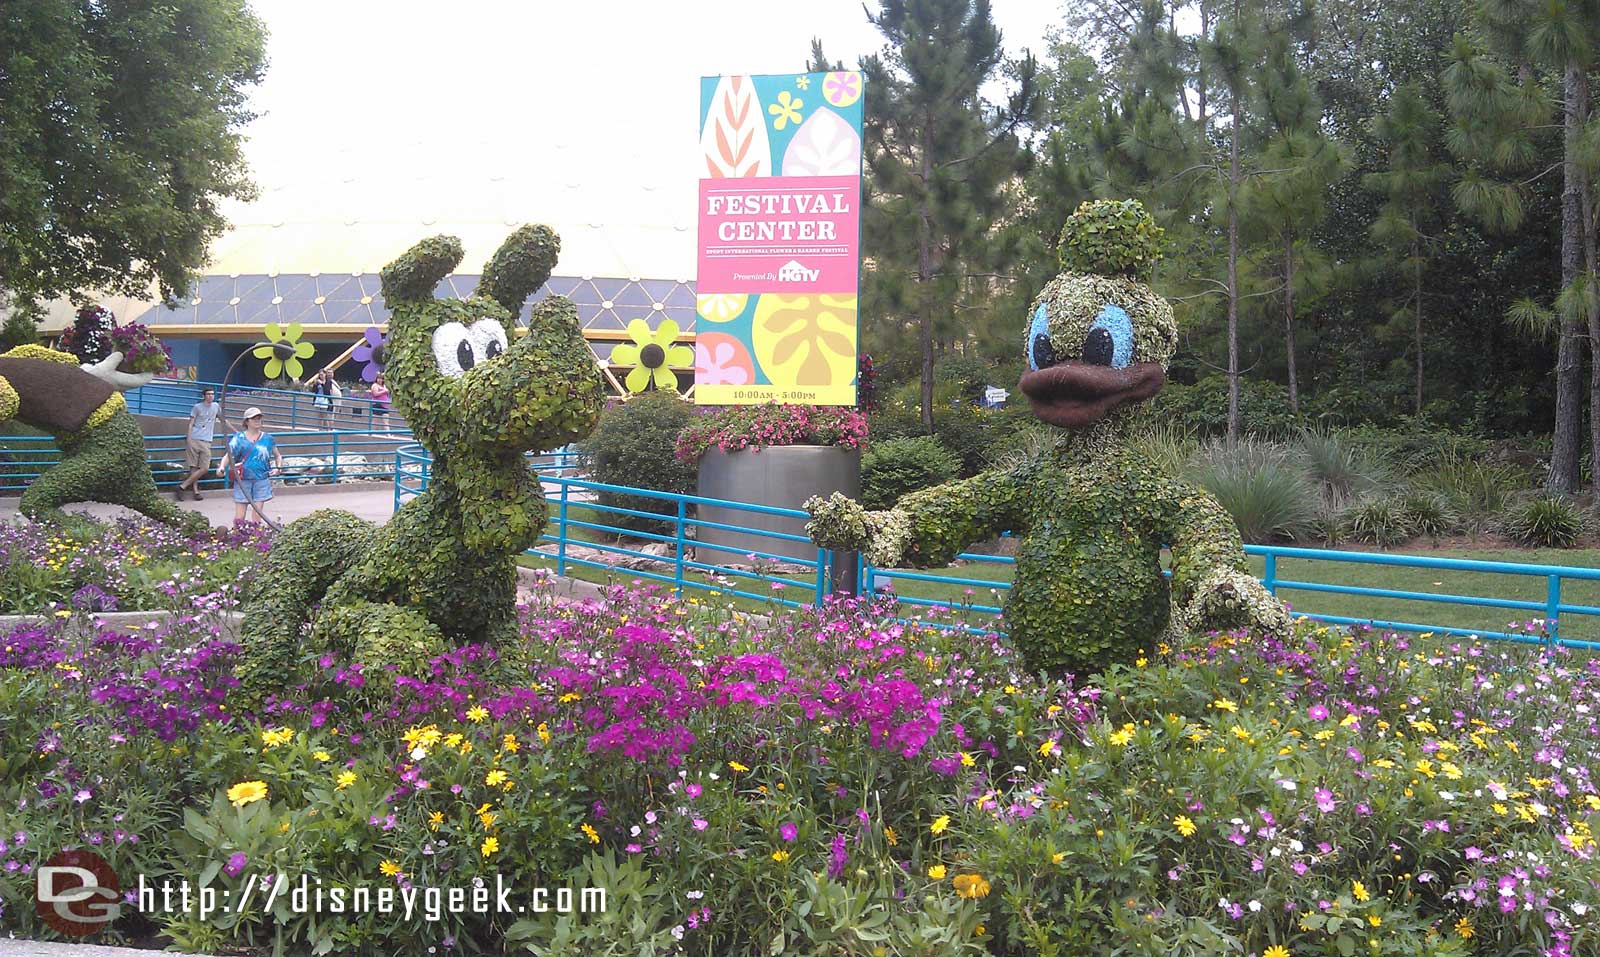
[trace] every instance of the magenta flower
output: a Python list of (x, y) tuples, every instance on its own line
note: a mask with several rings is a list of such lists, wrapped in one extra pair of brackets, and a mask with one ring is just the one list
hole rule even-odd
[(248, 856), (242, 852), (236, 852), (230, 856), (223, 870), (231, 877), (237, 877), (243, 872), (248, 862)]
[(797, 825), (791, 822), (786, 822), (779, 827), (779, 832), (784, 841), (791, 842), (797, 839), (798, 833)]
[(1308, 716), (1311, 720), (1320, 722), (1328, 719), (1329, 715), (1329, 711), (1323, 704), (1316, 704), (1308, 708)]
[(1336, 805), (1333, 793), (1329, 789), (1318, 788), (1314, 793), (1315, 802), (1319, 810), (1323, 813), (1330, 813), (1335, 809)]

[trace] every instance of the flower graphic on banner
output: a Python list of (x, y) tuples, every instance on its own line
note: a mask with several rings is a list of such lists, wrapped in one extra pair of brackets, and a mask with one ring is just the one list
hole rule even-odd
[(826, 176), (859, 175), (861, 167), (862, 142), (853, 125), (831, 110), (819, 109), (802, 123), (785, 150), (782, 168), (783, 176)]
[(803, 74), (796, 77), (794, 82), (796, 87), (801, 90), (808, 90), (812, 79), (809, 75)]
[(760, 105), (753, 82), (749, 76), (732, 76), (719, 79), (701, 137), (701, 146), (709, 178), (764, 176), (770, 174), (771, 162), (770, 149), (766, 125), (760, 118)]
[(801, 119), (800, 111), (803, 106), (803, 100), (786, 91), (780, 91), (777, 96), (777, 102), (768, 106), (768, 112), (774, 116), (773, 126), (775, 130), (781, 131), (790, 123), (799, 123)]
[(367, 382), (373, 382), (384, 369), (385, 359), (384, 350), (386, 342), (383, 332), (377, 326), (370, 326), (363, 332), (363, 341), (356, 346), (352, 353), (354, 361), (366, 363), (362, 371), (362, 379)]
[(642, 393), (653, 383), (657, 389), (677, 391), (677, 379), (669, 366), (686, 367), (694, 363), (694, 352), (687, 346), (675, 344), (680, 330), (675, 321), (668, 319), (663, 321), (653, 333), (643, 319), (632, 319), (626, 329), (632, 342), (620, 344), (613, 349), (610, 360), (613, 365), (634, 366), (625, 379), (625, 386), (632, 393)]
[(697, 296), (697, 315), (707, 321), (720, 323), (730, 321), (743, 313), (748, 303), (748, 294), (703, 294)]
[(753, 360), (743, 342), (734, 336), (723, 333), (703, 332), (698, 335), (695, 349), (696, 383), (702, 385), (745, 385), (753, 382), (754, 374)]
[(861, 75), (854, 71), (828, 73), (823, 82), (823, 93), (825, 101), (834, 107), (846, 107), (855, 103), (861, 97)]
[(314, 348), (310, 342), (299, 341), (304, 329), (300, 323), (291, 323), (285, 328), (275, 322), (266, 324), (264, 331), (266, 342), (257, 345), (252, 352), (253, 357), (267, 360), (264, 367), (265, 378), (272, 379), (286, 373), (292, 378), (297, 379), (302, 376), (304, 371), (301, 360), (310, 358), (314, 353)]
[(855, 346), (857, 301), (856, 295), (808, 295), (786, 296), (765, 294), (758, 301), (752, 330), (756, 356), (771, 382), (780, 386), (824, 386), (834, 382), (849, 382), (855, 377), (857, 359)]

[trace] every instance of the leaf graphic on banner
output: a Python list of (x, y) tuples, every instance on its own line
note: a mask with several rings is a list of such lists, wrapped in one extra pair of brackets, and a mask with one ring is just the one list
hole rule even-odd
[(721, 77), (716, 86), (701, 137), (701, 143), (708, 178), (765, 176), (771, 173), (771, 153), (764, 115), (752, 79), (747, 76)]
[(762, 295), (757, 304), (753, 327), (753, 342), (758, 361), (772, 383), (779, 386), (824, 386), (849, 382), (854, 378), (856, 363), (856, 322), (857, 298), (853, 295), (816, 295), (782, 296)]
[(819, 109), (803, 123), (790, 142), (784, 154), (782, 172), (786, 176), (813, 176), (858, 175), (861, 167), (861, 140), (853, 126), (831, 110)]

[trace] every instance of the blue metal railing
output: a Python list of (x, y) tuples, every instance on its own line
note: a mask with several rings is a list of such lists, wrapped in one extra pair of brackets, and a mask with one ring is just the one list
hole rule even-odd
[[(1295, 609), (1295, 615), (1341, 625), (1362, 625), (1391, 630), (1558, 645), (1600, 651), (1600, 642), (1559, 636), (1557, 623), (1572, 616), (1600, 617), (1600, 607), (1564, 602), (1564, 581), (1600, 582), (1600, 569), (1247, 544), (1246, 553), (1263, 559), (1263, 584), (1275, 594), (1282, 590), (1519, 611), (1544, 620), (1542, 630), (1536, 634), (1323, 614)], [(679, 594), (689, 587), (766, 600), (776, 598), (688, 578), (686, 572), (709, 572), (806, 589), (816, 601), (828, 595), (832, 572), (831, 555), (820, 548), (813, 562), (756, 552), (811, 571), (804, 579), (779, 577), (686, 557), (689, 548), (737, 550), (696, 540), (688, 533), (699, 526), (770, 537), (774, 541), (806, 541), (805, 537), (699, 520), (688, 513), (697, 505), (712, 505), (757, 514), (806, 519), (805, 512), (592, 482), (576, 478), (578, 459), (569, 451), (529, 457), (532, 466), (539, 472), (553, 510), (554, 531), (539, 539), (555, 549), (532, 553), (555, 559), (556, 574), (565, 574), (568, 564), (611, 570), (615, 564), (571, 556), (568, 546), (579, 545), (609, 555), (651, 558), (672, 565), (673, 575), (630, 569), (629, 575), (671, 584)], [(1485, 573), (1543, 580), (1545, 600), (1537, 601), (1323, 583), (1280, 577), (1279, 562), (1286, 560), (1416, 568), (1459, 573)], [(973, 589), (1010, 590), (1010, 581), (878, 568), (860, 562), (860, 592), (871, 595), (881, 583), (902, 580)], [(430, 455), (415, 444), (396, 451), (395, 507), (427, 487)], [(652, 517), (671, 523), (673, 535), (642, 533), (608, 523), (576, 519), (572, 513), (579, 508), (601, 513)], [(617, 544), (576, 541), (571, 534), (578, 528), (671, 544), (672, 556), (654, 556)], [(592, 494), (602, 491), (673, 503), (676, 514), (664, 515), (597, 503)], [(1000, 606), (900, 595), (896, 600), (914, 606), (945, 608), (955, 604), (976, 613), (999, 614)], [(964, 553), (957, 558), (972, 564), (1015, 566), (1010, 557)], [(797, 605), (803, 602), (777, 598), (782, 604)]]
[[(274, 440), (286, 460), (309, 457), (323, 460), (320, 465), (295, 466), (288, 462), (282, 478), (333, 482), (356, 479), (389, 479), (392, 475), (396, 443), (411, 440), (409, 432), (390, 435), (342, 431), (317, 431), (273, 432)], [(0, 494), (17, 494), (61, 459), (62, 452), (50, 436), (0, 435)], [(182, 435), (145, 436), (145, 457), (158, 486), (174, 486), (188, 474), (185, 462), (186, 437)], [(219, 435), (213, 445), (213, 468), (225, 450), (226, 437)]]
[[(334, 409), (325, 412), (314, 405), (315, 395), (308, 391), (287, 390), (231, 385), (227, 395), (227, 414), (235, 419), (246, 406), (260, 406), (265, 413), (269, 427), (331, 431), (387, 432), (407, 430), (406, 423), (384, 403), (374, 403), (367, 397), (348, 394), (334, 400)], [(195, 380), (158, 378), (125, 394), (129, 409), (136, 414), (187, 418), (202, 389), (209, 386), (221, 394), (221, 383)]]
[[(565, 575), (569, 566), (614, 570), (618, 562), (598, 559), (612, 556), (658, 567), (628, 568), (628, 575), (669, 585), (681, 596), (685, 589), (698, 589), (796, 607), (823, 599), (828, 594), (832, 566), (829, 553), (812, 545), (807, 536), (713, 521), (698, 516), (698, 508), (710, 506), (746, 514), (803, 520), (809, 516), (802, 511), (594, 482), (577, 478), (578, 453), (565, 451), (528, 457), (544, 485), (553, 530), (542, 534), (531, 554), (553, 560), (556, 574)], [(404, 446), (395, 453), (395, 508), (428, 488), (431, 456), (419, 446)], [(748, 549), (700, 539), (699, 531), (708, 529), (729, 531), (773, 543), (765, 548)], [(599, 492), (666, 503), (668, 511), (658, 512), (598, 502)], [(606, 541), (577, 538), (577, 532), (622, 536), (665, 547), (663, 555)], [(636, 518), (667, 527), (667, 532), (640, 530), (603, 519), (611, 517)], [(739, 587), (745, 582), (765, 582), (768, 591), (762, 594)], [(784, 546), (795, 546), (812, 556), (803, 558), (781, 553)], [(805, 600), (785, 596), (790, 589)]]

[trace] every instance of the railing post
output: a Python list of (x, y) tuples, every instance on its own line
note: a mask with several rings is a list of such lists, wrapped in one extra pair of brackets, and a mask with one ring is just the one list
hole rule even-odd
[(1546, 628), (1547, 632), (1546, 646), (1554, 646), (1559, 642), (1558, 631), (1558, 623), (1562, 589), (1561, 578), (1560, 574), (1551, 574), (1548, 578), (1548, 583), (1546, 609)]
[(393, 511), (398, 512), (401, 503), (400, 496), (402, 478), (401, 463), (401, 455), (398, 449), (394, 452), (395, 462), (393, 476), (394, 500)]
[(815, 592), (815, 604), (820, 605), (824, 602), (827, 592), (827, 588), (829, 581), (828, 567), (829, 551), (822, 548), (817, 548), (817, 561)]
[(565, 575), (566, 569), (566, 555), (568, 536), (568, 500), (569, 486), (564, 479), (558, 478), (561, 490), (561, 496), (558, 511), (558, 545), (556, 573), (559, 577)]
[(680, 496), (677, 500), (676, 516), (675, 569), (675, 588), (677, 597), (682, 598), (684, 585), (685, 533), (686, 504), (685, 499)]
[(332, 468), (332, 483), (337, 485), (339, 472), (339, 450), (340, 438), (339, 433), (336, 429), (332, 434), (332, 455), (333, 459)]
[(1262, 582), (1266, 590), (1271, 594), (1275, 595), (1276, 589), (1276, 570), (1277, 554), (1269, 553), (1264, 556), (1264, 566)]

